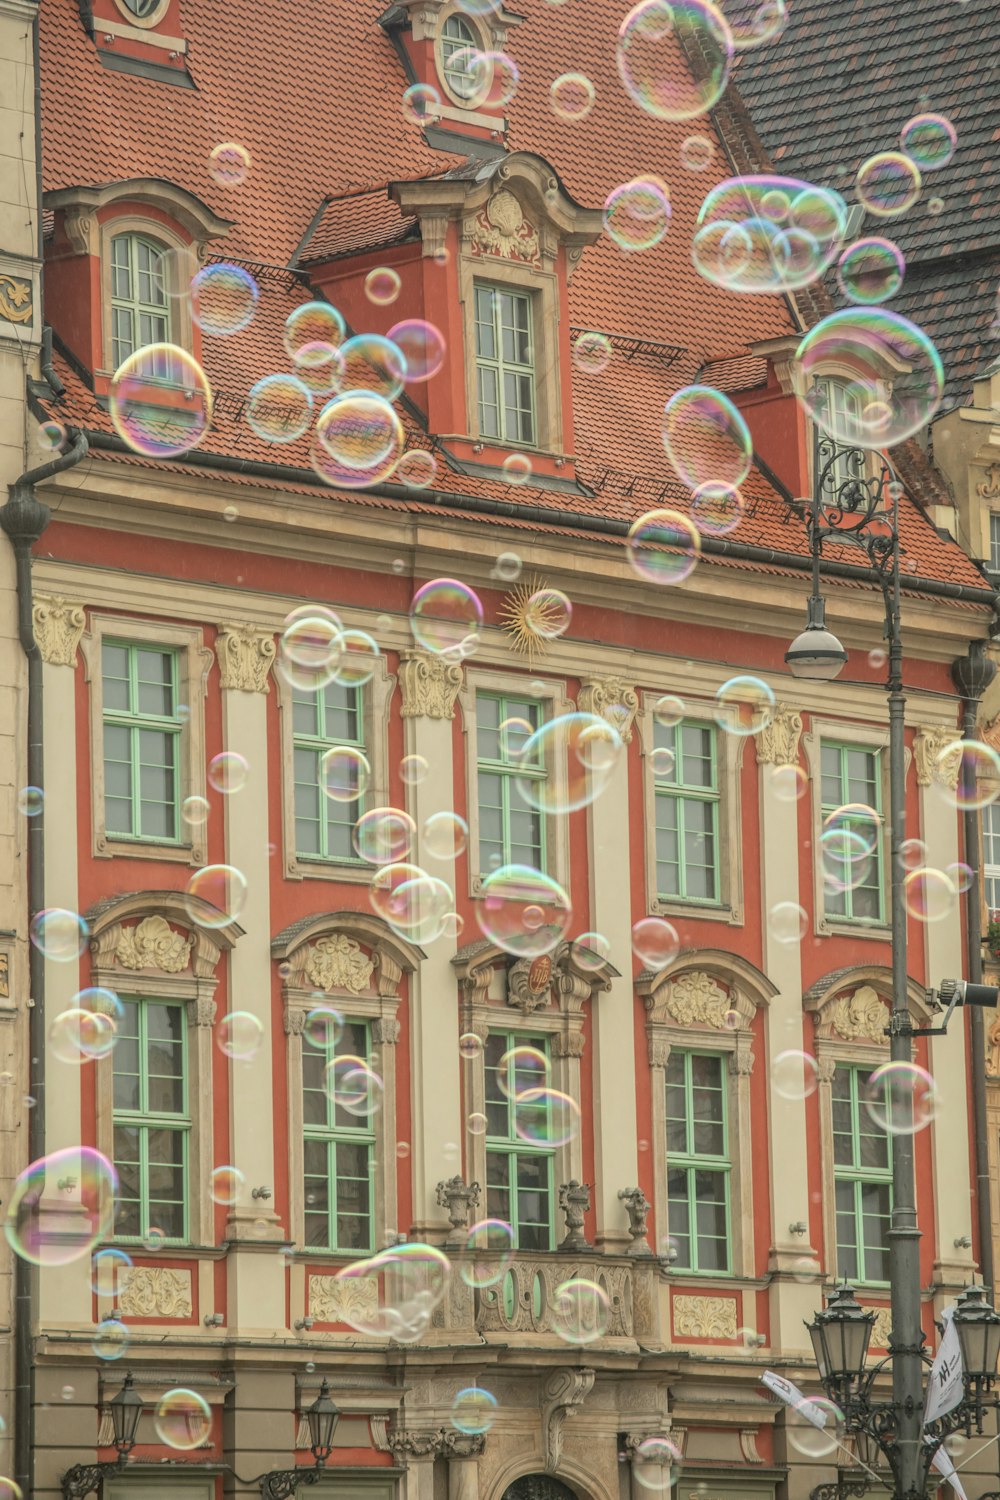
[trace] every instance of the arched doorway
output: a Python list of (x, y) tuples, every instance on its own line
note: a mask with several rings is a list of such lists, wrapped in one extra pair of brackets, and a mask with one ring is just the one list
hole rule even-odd
[(561, 1481), (548, 1474), (540, 1473), (524, 1475), (509, 1485), (503, 1494), (502, 1500), (578, 1500), (577, 1496), (571, 1488)]

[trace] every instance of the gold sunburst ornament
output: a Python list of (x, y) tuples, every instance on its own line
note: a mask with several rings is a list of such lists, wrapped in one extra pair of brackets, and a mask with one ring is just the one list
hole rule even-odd
[(529, 666), (547, 651), (550, 640), (559, 634), (559, 607), (549, 596), (548, 586), (537, 575), (533, 575), (508, 592), (498, 612), (498, 617), (514, 651), (527, 657)]

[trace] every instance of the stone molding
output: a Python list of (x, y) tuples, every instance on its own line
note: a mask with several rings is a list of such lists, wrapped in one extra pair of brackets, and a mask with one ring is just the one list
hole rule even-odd
[(601, 717), (618, 732), (623, 742), (631, 743), (633, 726), (639, 707), (639, 698), (636, 689), (619, 676), (588, 678), (582, 685), (578, 699), (579, 710)]
[(427, 717), (433, 719), (450, 720), (455, 718), (455, 703), (463, 685), (464, 675), (462, 666), (427, 651), (417, 651), (407, 654), (400, 660), (399, 675), (401, 690), (401, 718)]
[(370, 989), (375, 966), (374, 958), (365, 955), (357, 941), (342, 932), (333, 932), (304, 947), (292, 959), (291, 976), (300, 975), (312, 989), (329, 992), (335, 988), (342, 989), (356, 995)]
[(276, 656), (276, 645), (272, 634), (264, 629), (245, 624), (231, 623), (219, 625), (216, 643), (216, 654), (219, 665), (221, 682), (223, 689), (262, 693), (270, 692), (268, 678)]
[(737, 1337), (737, 1302), (736, 1298), (691, 1296), (678, 1294), (672, 1299), (674, 1336), (718, 1340), (731, 1340)]
[(195, 938), (190, 935), (185, 938), (171, 928), (165, 917), (155, 914), (145, 918), (135, 926), (122, 926), (117, 929), (118, 938), (114, 951), (114, 962), (120, 967), (131, 970), (153, 968), (172, 975), (188, 969), (191, 951), (195, 945)]
[(431, 1431), (412, 1431), (393, 1428), (386, 1433), (387, 1446), (393, 1454), (405, 1458), (474, 1458), (482, 1455), (486, 1446), (486, 1433), (466, 1434), (443, 1428)]
[(36, 595), (33, 606), (33, 626), (36, 639), (44, 662), (49, 665), (75, 666), (78, 647), (86, 624), (85, 612), (82, 606), (59, 596)]
[(758, 765), (767, 764), (780, 766), (797, 764), (799, 744), (803, 726), (802, 714), (782, 703), (777, 705), (772, 721), (761, 729), (754, 737)]
[(889, 1007), (872, 985), (863, 984), (847, 993), (840, 993), (829, 998), (816, 1012), (816, 1034), (819, 1039), (840, 1039), (844, 1041), (887, 1046), (888, 1040), (883, 1031), (889, 1019)]
[(375, 1280), (363, 1279), (340, 1280), (337, 1276), (310, 1274), (308, 1280), (308, 1314), (318, 1321), (329, 1323), (345, 1322), (357, 1317), (375, 1317), (378, 1305), (378, 1288)]
[(557, 1472), (562, 1449), (563, 1426), (567, 1417), (574, 1415), (579, 1411), (593, 1388), (596, 1376), (595, 1369), (584, 1367), (577, 1369), (563, 1369), (552, 1372), (547, 1379), (543, 1388), (542, 1429), (545, 1473)]
[(914, 739), (913, 749), (918, 786), (928, 786), (934, 783), (945, 786), (952, 791), (956, 790), (962, 758), (960, 731), (945, 727), (935, 726), (930, 728), (922, 727), (918, 729)]
[(192, 1274), (190, 1270), (161, 1267), (132, 1266), (121, 1269), (118, 1274), (116, 1289), (116, 1304), (121, 1315), (137, 1318), (153, 1318), (186, 1319), (192, 1316)]

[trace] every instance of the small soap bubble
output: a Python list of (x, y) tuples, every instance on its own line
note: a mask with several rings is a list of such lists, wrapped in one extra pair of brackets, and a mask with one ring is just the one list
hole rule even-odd
[(477, 1111), (473, 1111), (468, 1115), (466, 1123), (467, 1129), (470, 1134), (480, 1136), (485, 1134), (488, 1126), (487, 1116)]
[(845, 1441), (846, 1429), (843, 1413), (831, 1400), (821, 1395), (807, 1395), (799, 1402), (791, 1406), (786, 1415), (785, 1431), (787, 1439), (792, 1448), (807, 1457), (817, 1459), (828, 1457)]
[(306, 1042), (317, 1049), (326, 1052), (331, 1052), (343, 1035), (344, 1021), (342, 1014), (329, 1005), (317, 1005), (307, 1013), (303, 1032)]
[[(75, 1388), (69, 1384), (61, 1386), (60, 1395), (61, 1399), (65, 1402), (71, 1402), (75, 1395)], [(0, 1500), (6, 1500), (2, 1487), (4, 1481), (0, 1480)]]
[(608, 1295), (599, 1284), (584, 1278), (573, 1278), (556, 1287), (552, 1303), (552, 1329), (563, 1342), (575, 1345), (585, 1345), (605, 1336), (610, 1325), (611, 1309)]
[(33, 786), (25, 786), (19, 790), (17, 800), (18, 812), (27, 817), (36, 817), (43, 811), (44, 803), (44, 793), (41, 788)]
[(433, 323), (424, 319), (405, 319), (390, 327), (388, 337), (401, 353), (405, 367), (405, 380), (407, 385), (424, 382), (439, 372), (444, 364), (446, 353), (446, 344), (443, 332)]
[(523, 565), (521, 558), (517, 553), (510, 551), (505, 551), (498, 556), (495, 567), (496, 577), (505, 582), (512, 582), (520, 577)]
[(215, 145), (208, 156), (208, 172), (212, 179), (220, 186), (227, 188), (241, 185), (246, 179), (250, 171), (252, 163), (250, 153), (245, 146), (238, 142), (229, 141)]
[(217, 1045), (222, 1053), (231, 1058), (245, 1060), (255, 1056), (263, 1039), (264, 1033), (263, 1023), (251, 1012), (238, 1010), (227, 1013), (219, 1023), (217, 1031)]
[(815, 1059), (811, 1054), (798, 1050), (790, 1049), (775, 1056), (771, 1065), (771, 1077), (773, 1089), (783, 1098), (795, 1101), (805, 1099), (815, 1092), (818, 1085), (818, 1066)]
[(924, 113), (915, 116), (904, 125), (900, 135), (900, 145), (903, 152), (914, 161), (921, 171), (936, 170), (948, 164), (954, 155), (957, 143), (957, 133), (951, 121), (943, 115), (932, 113)]
[(191, 303), (194, 320), (203, 333), (220, 337), (239, 332), (251, 322), (255, 314), (259, 298), (259, 289), (253, 277), (245, 267), (231, 262), (218, 262), (206, 266), (195, 275), (191, 283)]
[(181, 818), (190, 827), (201, 827), (207, 822), (210, 812), (210, 805), (207, 799), (198, 795), (193, 795), (184, 799), (181, 808)]
[(529, 598), (524, 610), (524, 625), (537, 637), (546, 640), (556, 639), (565, 633), (572, 621), (573, 607), (567, 596), (559, 590), (551, 587), (545, 587), (535, 591)]
[(336, 803), (354, 803), (363, 796), (370, 782), (371, 768), (367, 758), (361, 750), (350, 746), (336, 746), (325, 752), (320, 759), (319, 783), (326, 796)]
[(291, 374), (276, 374), (263, 377), (253, 385), (247, 397), (245, 415), (247, 423), (255, 434), (268, 442), (279, 444), (295, 441), (307, 430), (312, 416), (313, 395), (301, 378)]
[(470, 1387), (459, 1391), (456, 1395), (452, 1404), (450, 1418), (452, 1426), (461, 1433), (473, 1435), (487, 1433), (492, 1426), (498, 1411), (497, 1397), (490, 1392), (477, 1387)]
[[(313, 301), (301, 304), (288, 315), (283, 332), (283, 342), (289, 358), (298, 366), (326, 370), (332, 366), (346, 333), (345, 321), (336, 307), (326, 301)], [(340, 363), (338, 359), (335, 366), (340, 370)]]
[(477, 1061), (483, 1052), (483, 1042), (475, 1032), (466, 1032), (461, 1035), (458, 1042), (460, 1056), (466, 1061)]
[(239, 918), (244, 906), (248, 889), (246, 877), (235, 867), (227, 865), (208, 865), (198, 870), (189, 878), (186, 888), (186, 908), (191, 920), (201, 927), (212, 930), (225, 927)]
[(129, 1333), (125, 1324), (116, 1319), (107, 1319), (99, 1325), (91, 1346), (95, 1356), (106, 1362), (116, 1361), (124, 1356), (129, 1346)]
[(208, 765), (208, 781), (212, 788), (224, 795), (228, 795), (241, 791), (246, 784), (249, 773), (249, 767), (245, 758), (237, 752), (227, 751), (213, 756)]
[(437, 655), (460, 646), (465, 651), (478, 644), (484, 616), (482, 603), (473, 589), (457, 580), (440, 577), (425, 584), (415, 593), (410, 610), (410, 622), (415, 642)]
[(686, 138), (680, 148), (680, 158), (682, 166), (688, 171), (699, 172), (706, 170), (711, 164), (714, 158), (715, 150), (714, 143), (706, 136), (697, 134)]
[(411, 489), (419, 489), (426, 488), (432, 484), (437, 472), (437, 460), (431, 452), (421, 449), (409, 449), (402, 454), (396, 464), (393, 477)]
[(389, 305), (397, 299), (401, 285), (399, 274), (392, 267), (377, 267), (367, 273), (364, 284), (365, 294), (372, 303), (380, 306)]
[(162, 1396), (157, 1404), (154, 1417), (154, 1427), (161, 1442), (170, 1448), (181, 1451), (190, 1451), (207, 1443), (211, 1433), (211, 1411), (205, 1399), (195, 1391), (179, 1387), (168, 1391)]
[(324, 1087), (335, 1108), (340, 1108), (357, 1117), (372, 1116), (381, 1105), (384, 1089), (381, 1077), (360, 1057), (348, 1054), (340, 1054), (328, 1063), (325, 1070)]
[(787, 764), (773, 767), (771, 775), (771, 784), (776, 800), (784, 802), (793, 802), (800, 801), (808, 790), (808, 776), (804, 768), (796, 764)]
[(150, 1253), (158, 1253), (163, 1249), (166, 1241), (166, 1234), (159, 1226), (153, 1225), (143, 1237), (143, 1245), (145, 1250)]
[(412, 786), (418, 785), (424, 782), (429, 772), (429, 765), (425, 757), (419, 754), (411, 754), (403, 757), (400, 763), (400, 776), (404, 784)]
[(903, 840), (899, 847), (899, 858), (905, 870), (912, 871), (925, 865), (928, 854), (927, 846), (923, 841), (917, 838)]
[(898, 246), (886, 238), (870, 237), (855, 242), (844, 251), (837, 264), (837, 279), (842, 292), (852, 302), (867, 305), (877, 304), (892, 298), (902, 285), (905, 269), (905, 259)]
[(572, 346), (572, 355), (574, 366), (583, 373), (590, 375), (600, 375), (609, 365), (613, 356), (613, 347), (610, 339), (603, 333), (588, 331), (578, 335)]
[(715, 696), (713, 716), (721, 729), (734, 736), (743, 737), (756, 735), (771, 724), (777, 711), (774, 691), (762, 680), (752, 676), (735, 676), (721, 686)]
[(954, 917), (958, 906), (958, 890), (948, 874), (942, 870), (926, 867), (919, 867), (907, 872), (904, 881), (904, 900), (908, 914), (923, 922), (930, 923)]
[(401, 809), (390, 807), (379, 807), (366, 811), (355, 823), (352, 838), (354, 848), (359, 857), (371, 863), (381, 865), (397, 863), (405, 858), (411, 849), (416, 832), (415, 822), (409, 814)]
[(690, 385), (675, 393), (665, 405), (662, 427), (663, 443), (673, 468), (686, 485), (693, 490), (708, 484), (738, 487), (750, 473), (753, 454), (752, 439), (744, 417), (728, 397), (710, 386)]
[(661, 242), (670, 228), (671, 208), (668, 187), (659, 178), (639, 177), (625, 182), (613, 188), (606, 198), (603, 208), (604, 230), (615, 245), (626, 253), (650, 250)]
[(637, 1482), (645, 1489), (662, 1494), (669, 1492), (679, 1479), (683, 1461), (681, 1450), (668, 1437), (648, 1437), (640, 1443), (633, 1453), (632, 1472)]
[(233, 1206), (238, 1200), (245, 1180), (244, 1174), (234, 1166), (225, 1165), (216, 1168), (210, 1173), (209, 1189), (210, 1197), (214, 1203), (224, 1206)]
[(91, 1288), (96, 1296), (113, 1296), (117, 1289), (118, 1275), (119, 1271), (126, 1270), (134, 1265), (132, 1259), (123, 1249), (107, 1248), (99, 1251), (93, 1256), (91, 1267)]
[(694, 571), (701, 555), (701, 538), (697, 528), (688, 516), (670, 509), (659, 509), (648, 512), (631, 524), (626, 543), (628, 560), (639, 579), (659, 585), (675, 585), (684, 582)]
[(41, 423), (36, 434), (38, 445), (44, 453), (59, 453), (63, 448), (66, 438), (66, 433), (64, 428), (58, 421), (51, 420)]
[(593, 109), (596, 99), (596, 89), (589, 77), (579, 72), (568, 72), (558, 76), (550, 85), (550, 97), (553, 112), (558, 119), (571, 122), (585, 119)]
[(512, 453), (504, 458), (501, 468), (504, 481), (509, 484), (517, 486), (525, 484), (530, 479), (532, 472), (532, 464), (530, 459), (526, 454)]
[(582, 968), (591, 972), (597, 971), (610, 961), (611, 945), (607, 938), (599, 932), (588, 931), (572, 940), (572, 954), (574, 962)]
[(63, 963), (72, 963), (79, 959), (86, 949), (90, 934), (89, 926), (79, 914), (64, 908), (49, 908), (37, 913), (32, 919), (29, 930), (31, 942), (47, 960)]
[(684, 701), (676, 695), (668, 694), (659, 698), (653, 706), (653, 715), (656, 723), (663, 727), (668, 728), (677, 725), (683, 718), (685, 711)]
[(401, 106), (403, 117), (408, 123), (420, 126), (441, 118), (441, 98), (437, 89), (428, 84), (414, 84), (403, 93)]
[(567, 893), (554, 878), (532, 867), (513, 864), (502, 866), (489, 874), (483, 882), (481, 898), (476, 904), (476, 917), (483, 935), (517, 957), (537, 957), (550, 952), (562, 941), (572, 916), (572, 907)]
[(645, 968), (655, 971), (665, 968), (675, 960), (680, 950), (680, 940), (676, 929), (670, 922), (658, 917), (646, 917), (633, 924), (631, 935), (632, 951)]
[(915, 1063), (890, 1062), (880, 1066), (871, 1073), (863, 1088), (863, 1102), (866, 1113), (875, 1126), (890, 1135), (914, 1135), (928, 1126), (936, 1116), (941, 1102), (934, 1080), (929, 1072)]
[(436, 859), (452, 860), (464, 852), (467, 846), (469, 829), (466, 821), (458, 814), (448, 811), (433, 813), (423, 826), (422, 835), (422, 846), (424, 853)]
[(870, 158), (859, 168), (855, 182), (858, 199), (868, 213), (881, 218), (896, 217), (907, 212), (918, 199), (921, 187), (921, 173), (917, 163), (908, 155), (895, 151), (878, 153)]
[(807, 931), (807, 914), (801, 906), (794, 902), (778, 902), (769, 910), (768, 925), (775, 940), (785, 945), (794, 945), (800, 943)]

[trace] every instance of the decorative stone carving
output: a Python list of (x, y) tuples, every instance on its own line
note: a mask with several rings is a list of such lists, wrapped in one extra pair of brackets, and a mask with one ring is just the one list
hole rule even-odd
[(131, 970), (153, 968), (174, 975), (187, 969), (194, 942), (194, 937), (183, 937), (172, 929), (166, 919), (160, 915), (151, 915), (132, 927), (121, 927), (114, 955), (115, 961), (119, 966)]
[(305, 949), (302, 957), (301, 970), (312, 989), (328, 991), (334, 988), (345, 989), (354, 994), (359, 994), (370, 987), (375, 967), (373, 959), (365, 955), (356, 941), (341, 933), (334, 933), (321, 938)]
[(619, 676), (588, 679), (581, 688), (578, 700), (580, 710), (601, 717), (618, 732), (625, 743), (631, 742), (633, 725), (639, 706), (638, 695), (634, 687), (628, 684)]
[(562, 1446), (562, 1430), (566, 1417), (577, 1413), (595, 1384), (595, 1369), (555, 1370), (546, 1380), (543, 1392), (542, 1427), (545, 1473), (553, 1473), (558, 1469)]
[(334, 1276), (310, 1275), (308, 1287), (308, 1313), (319, 1322), (338, 1323), (357, 1318), (373, 1318), (377, 1311), (378, 1303), (378, 1288), (374, 1279), (356, 1279), (340, 1281)]
[[(214, 1024), (217, 1012), (217, 1003), (213, 998), (204, 995), (197, 997), (193, 1007), (189, 1007), (189, 1016), (195, 1026), (211, 1028)], [(193, 1015), (190, 1014), (193, 1008)]]
[(397, 1018), (388, 1016), (376, 1018), (372, 1023), (372, 1039), (378, 1044), (395, 1046), (398, 1042), (402, 1025)]
[(525, 1015), (549, 1004), (553, 969), (551, 954), (545, 954), (533, 959), (521, 959), (514, 963), (508, 974), (507, 1004), (518, 1009)]
[[(608, 1319), (605, 1337), (630, 1338), (652, 1332), (654, 1312), (651, 1291), (656, 1268), (655, 1259), (647, 1264), (640, 1258), (627, 1261), (601, 1258), (596, 1271), (592, 1255), (580, 1259), (540, 1253), (533, 1256), (518, 1254), (507, 1271), (509, 1302), (501, 1284), (479, 1289), (476, 1295), (476, 1328), (478, 1332), (554, 1334), (559, 1320), (554, 1315), (558, 1288), (567, 1281), (579, 1278), (597, 1281), (608, 1298)], [(541, 1283), (542, 1297), (538, 1299), (536, 1281)], [(587, 1306), (581, 1306), (581, 1314), (586, 1315)], [(638, 1316), (641, 1303), (643, 1316)]]
[(540, 249), (538, 232), (526, 217), (516, 196), (507, 189), (501, 189), (492, 196), (471, 224), (471, 246), (473, 255), (490, 255), (534, 265), (539, 263)]
[(745, 1460), (752, 1464), (762, 1464), (764, 1460), (757, 1447), (757, 1434), (755, 1429), (740, 1429), (739, 1437), (740, 1449)]
[(887, 1040), (884, 1030), (888, 1017), (886, 1004), (871, 986), (862, 986), (849, 996), (838, 997), (830, 1006), (830, 1025), (844, 1040), (873, 1042), (884, 1046)]
[(556, 1059), (568, 1058), (579, 1059), (583, 1057), (586, 1049), (586, 1038), (582, 1031), (574, 1030), (562, 1033), (556, 1033), (550, 1036), (551, 1053)]
[(629, 1220), (629, 1229), (631, 1241), (626, 1253), (630, 1255), (648, 1255), (652, 1252), (646, 1240), (648, 1216), (652, 1206), (639, 1187), (619, 1190), (617, 1196), (625, 1205)]
[(761, 728), (754, 737), (756, 748), (757, 763), (781, 766), (797, 763), (799, 743), (803, 727), (801, 713), (780, 703), (770, 723)]
[(284, 1017), (284, 1031), (286, 1036), (300, 1036), (304, 1034), (307, 1011), (286, 1006)]
[(676, 1295), (673, 1299), (673, 1323), (675, 1336), (721, 1340), (735, 1339), (737, 1335), (737, 1302), (735, 1298)]
[(669, 1060), (671, 1045), (669, 1038), (656, 1034), (648, 1035), (647, 1046), (648, 1062), (651, 1067), (661, 1068), (666, 1067)]
[(962, 760), (961, 735), (957, 729), (936, 726), (931, 728), (919, 728), (914, 740), (914, 756), (918, 785), (927, 786), (934, 783), (948, 787), (952, 792), (956, 789)]
[(402, 718), (427, 717), (433, 719), (455, 719), (455, 703), (463, 683), (463, 670), (460, 664), (445, 661), (444, 657), (420, 650), (407, 656), (400, 662), (399, 675), (402, 696), (401, 713)]
[(976, 495), (986, 500), (1000, 499), (1000, 463), (994, 461), (985, 470), (985, 479), (976, 485)]
[(138, 1318), (189, 1318), (192, 1314), (191, 1285), (191, 1271), (161, 1267), (131, 1267), (120, 1269), (117, 1276), (116, 1297), (118, 1309), (123, 1315)]
[(276, 645), (272, 634), (250, 625), (240, 624), (224, 624), (219, 627), (216, 649), (223, 689), (265, 693), (269, 692), (268, 676), (276, 656)]
[(51, 665), (75, 666), (77, 650), (85, 625), (85, 611), (80, 605), (66, 600), (63, 596), (49, 597), (36, 594), (33, 607), (33, 629), (44, 661)]
[(446, 1209), (452, 1232), (449, 1236), (449, 1241), (457, 1241), (465, 1237), (458, 1232), (468, 1230), (471, 1212), (478, 1207), (481, 1190), (478, 1182), (466, 1184), (460, 1174), (448, 1179), (439, 1181), (436, 1186), (436, 1197), (438, 1205)]
[(875, 1315), (870, 1342), (870, 1347), (881, 1349), (888, 1349), (892, 1325), (891, 1307), (881, 1306), (873, 1309)]
[(700, 971), (688, 971), (669, 984), (664, 1004), (667, 1011), (680, 1025), (700, 1025), (719, 1030), (731, 1029), (727, 1020), (731, 1008), (729, 997), (724, 989), (708, 974)]
[(31, 321), (34, 309), (32, 280), (0, 271), (0, 320), (15, 324), (25, 324)]
[(588, 1244), (583, 1233), (584, 1215), (590, 1208), (590, 1186), (582, 1183), (574, 1178), (567, 1183), (559, 1185), (558, 1200), (566, 1220), (567, 1234), (558, 1249), (562, 1250), (576, 1250), (587, 1248)]
[(393, 1428), (387, 1432), (386, 1439), (388, 1447), (394, 1454), (418, 1458), (439, 1457), (470, 1458), (480, 1456), (486, 1449), (486, 1433), (468, 1434), (442, 1428), (429, 1432), (412, 1432)]

